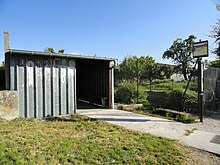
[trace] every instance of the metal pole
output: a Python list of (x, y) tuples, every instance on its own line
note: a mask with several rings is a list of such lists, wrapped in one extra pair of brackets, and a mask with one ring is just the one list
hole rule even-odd
[(202, 58), (198, 58), (198, 74), (199, 72), (198, 79), (198, 112), (200, 120), (200, 122), (203, 122), (203, 70), (202, 61), (201, 63)]

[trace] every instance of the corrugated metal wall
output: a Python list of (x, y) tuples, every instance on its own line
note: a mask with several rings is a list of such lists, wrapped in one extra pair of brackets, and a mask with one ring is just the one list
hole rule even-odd
[(75, 90), (76, 80), (76, 74), (75, 61), (72, 59), (63, 58), (47, 57), (39, 56), (23, 55), (16, 55), (11, 54), (10, 57), (10, 90), (18, 90), (19, 114), (22, 117), (28, 118), (37, 117), (45, 117), (62, 115), (75, 113), (76, 109), (76, 94)]

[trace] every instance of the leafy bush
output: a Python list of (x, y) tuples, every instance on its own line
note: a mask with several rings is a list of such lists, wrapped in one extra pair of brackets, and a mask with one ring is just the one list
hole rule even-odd
[[(196, 81), (191, 81), (189, 85), (188, 90), (191, 90), (197, 92), (198, 90), (198, 85)], [(182, 88), (186, 88), (186, 84), (182, 86), (184, 87)]]
[[(137, 91), (136, 87), (136, 83), (132, 82), (124, 81), (120, 83), (119, 83), (117, 87), (115, 89), (115, 102), (121, 103), (130, 104), (136, 103)], [(139, 89), (139, 103), (142, 103), (144, 105), (148, 105), (148, 103), (147, 96), (148, 96), (143, 87), (140, 86)]]
[(167, 97), (165, 107), (166, 105), (166, 109), (167, 108), (179, 111), (186, 112), (195, 113), (197, 110), (197, 93), (195, 91), (189, 90), (186, 93), (184, 99), (183, 97), (184, 89), (177, 89), (169, 92), (167, 92)]

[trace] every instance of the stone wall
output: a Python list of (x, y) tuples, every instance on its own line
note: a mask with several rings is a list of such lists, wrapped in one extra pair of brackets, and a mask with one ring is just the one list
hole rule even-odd
[(18, 117), (19, 116), (18, 113), (18, 106), (17, 91), (11, 91), (4, 90), (0, 91), (0, 118), (3, 119), (8, 120), (12, 120)]
[(210, 68), (205, 71), (204, 72), (204, 92), (205, 108), (205, 112), (210, 112), (210, 111), (214, 112), (218, 112), (220, 115), (220, 69), (216, 68)]

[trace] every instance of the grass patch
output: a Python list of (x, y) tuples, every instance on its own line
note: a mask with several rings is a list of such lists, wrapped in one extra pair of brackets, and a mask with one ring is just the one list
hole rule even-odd
[(185, 130), (185, 131), (184, 135), (187, 136), (188, 136), (194, 132), (194, 131), (198, 129), (194, 128), (190, 130)]
[(178, 142), (165, 138), (163, 138), (128, 130), (102, 121), (96, 121), (81, 117), (77, 117), (77, 120), (49, 120), (17, 120), (9, 122), (4, 121), (0, 121), (0, 164), (183, 164), (185, 160), (185, 157), (182, 152), (177, 149)]
[[(166, 80), (154, 80), (152, 83), (152, 91), (156, 91), (161, 92), (173, 90), (179, 89), (183, 88), (184, 90), (187, 85), (187, 81), (179, 82), (173, 82), (172, 80), (168, 79)], [(193, 80), (192, 80), (189, 85), (188, 89), (195, 91), (197, 91), (197, 82)], [(149, 90), (150, 88), (150, 82), (148, 81), (143, 81), (142, 84), (145, 88)]]

